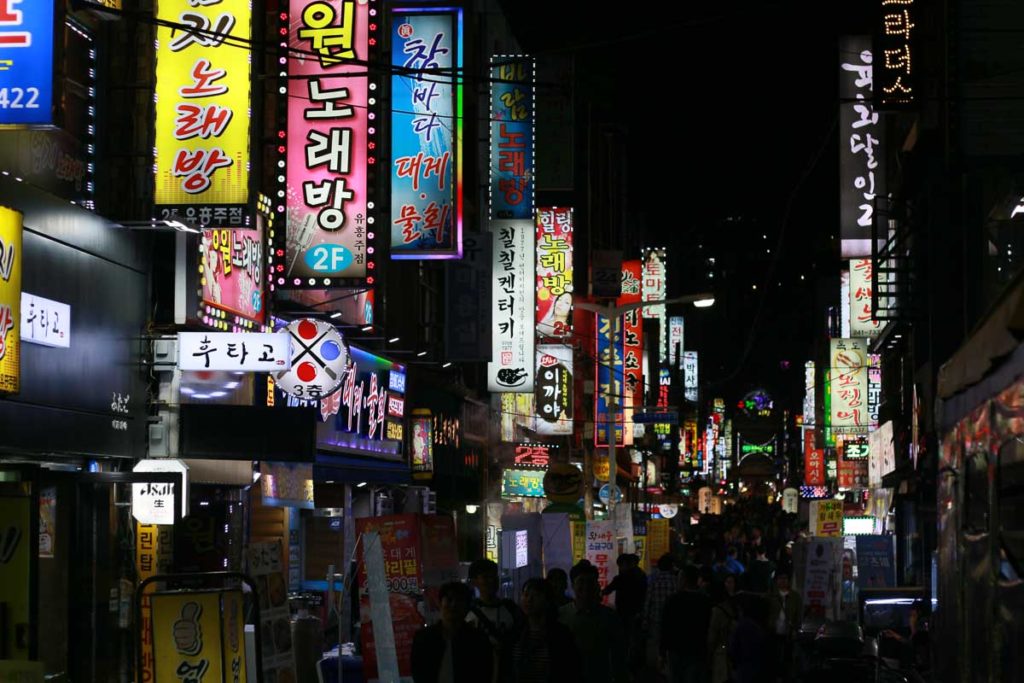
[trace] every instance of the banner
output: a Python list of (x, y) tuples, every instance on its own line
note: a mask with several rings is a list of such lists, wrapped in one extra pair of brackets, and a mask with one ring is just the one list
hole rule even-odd
[[(667, 273), (666, 252), (665, 248), (650, 248), (645, 250), (643, 260), (643, 275), (642, 294), (644, 302), (662, 301), (666, 298), (667, 288)], [(643, 317), (647, 319), (655, 319), (659, 321), (659, 346), (658, 353), (659, 361), (663, 366), (667, 360), (668, 336), (666, 310), (666, 305), (662, 303), (643, 307)]]
[(615, 531), (615, 521), (586, 521), (586, 541), (585, 558), (597, 568), (600, 585), (602, 589), (609, 584), (617, 573), (617, 560), (618, 552)]
[(510, 220), (506, 221), (492, 221), (491, 230), (494, 241), (492, 267), (492, 358), (488, 365), (488, 390), (494, 392), (534, 393), (535, 340), (534, 325), (534, 258), (535, 228), (531, 220)]
[(249, 225), (250, 175), (251, 65), (252, 9), (249, 0), (223, 0), (214, 5), (192, 0), (158, 0), (156, 14), (156, 93), (154, 203), (158, 219), (169, 220), (181, 219), (202, 227), (244, 227)]
[(573, 282), (573, 210), (569, 208), (556, 208), (539, 208), (537, 212), (536, 252), (537, 259), (536, 270), (536, 314), (537, 336), (541, 338), (554, 337), (559, 338), (570, 337), (572, 332)]
[(446, 7), (393, 8), (391, 20), (391, 61), (392, 65), (391, 110), (391, 259), (421, 259), (462, 258), (463, 205), (462, 164), (463, 99), (461, 75), (463, 56), (462, 9)]
[(18, 393), (20, 389), (21, 290), (22, 272), (22, 213), (5, 207), (0, 207), (0, 393)]
[(329, 4), (315, 0), (291, 0), (288, 27), (288, 53), (286, 158), (285, 267), (282, 277), (288, 286), (330, 286), (367, 277), (373, 239), (370, 215), (373, 204), (368, 176), (376, 140), (368, 120), (376, 116), (370, 97), (366, 63), (376, 60), (375, 40), (369, 40), (371, 3), (346, 0)]
[(491, 57), (490, 134), (490, 217), (502, 219), (529, 219), (533, 217), (535, 173), (533, 163), (534, 152), (535, 64), (531, 57), (520, 55), (497, 55)]
[(807, 541), (805, 549), (806, 559), (802, 584), (799, 588), (803, 594), (804, 618), (818, 621), (833, 620), (837, 617), (838, 605), (840, 599), (841, 563), (842, 544), (841, 539), (830, 539), (814, 538)]
[(572, 346), (554, 345), (537, 345), (536, 350), (535, 406), (537, 417), (535, 427), (538, 434), (549, 435), (571, 435), (573, 431), (573, 350)]
[(0, 23), (3, 27), (0, 49), (0, 92), (4, 95), (0, 108), (0, 125), (36, 126), (53, 124), (54, 79), (54, 38), (59, 26), (55, 10), (58, 4), (47, 0), (30, 0), (26, 2), (5, 2), (0, 14)]
[(831, 412), (831, 426), (834, 434), (864, 434), (868, 432), (869, 421), (868, 400), (868, 364), (867, 343), (864, 339), (834, 338), (830, 340), (831, 352), (831, 380), (830, 384)]
[(884, 126), (873, 106), (874, 91), (873, 74), (874, 60), (870, 36), (847, 36), (840, 39), (839, 52), (839, 97), (840, 222), (841, 252), (842, 258), (869, 257), (872, 253), (871, 237), (877, 197), (886, 197), (885, 138)]

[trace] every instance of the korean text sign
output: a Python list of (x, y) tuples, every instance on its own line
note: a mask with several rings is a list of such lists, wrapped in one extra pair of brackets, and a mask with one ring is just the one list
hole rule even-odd
[(881, 321), (873, 318), (872, 309), (872, 299), (873, 295), (872, 280), (874, 265), (873, 258), (858, 258), (850, 261), (849, 266), (850, 279), (849, 286), (850, 314), (850, 336), (872, 338), (877, 336), (881, 329)]
[(490, 147), (490, 217), (495, 218), (528, 219), (533, 217), (534, 189), (533, 157), (534, 153), (534, 60), (525, 56), (499, 55), (491, 58)]
[(887, 109), (906, 108), (915, 102), (914, 82), (915, 74), (911, 64), (915, 45), (911, 34), (917, 25), (913, 22), (918, 11), (914, 0), (880, 0), (881, 8), (881, 25), (877, 33), (877, 53), (881, 56), (877, 77), (879, 84), (877, 98), (881, 107)]
[(22, 213), (0, 206), (0, 393), (17, 393), (20, 389), (20, 346), (22, 258)]
[(816, 442), (815, 429), (807, 429), (805, 434), (804, 449), (804, 486), (824, 486), (826, 483), (826, 468), (824, 450), (815, 448)]
[(561, 345), (537, 345), (535, 391), (537, 420), (535, 425), (537, 433), (548, 435), (567, 435), (573, 433), (573, 350), (571, 346)]
[[(666, 298), (667, 284), (667, 275), (666, 252), (665, 248), (655, 248), (646, 250), (643, 261), (642, 282), (642, 296), (644, 302), (655, 301), (662, 301)], [(662, 364), (666, 363), (668, 345), (666, 305), (662, 303), (643, 307), (643, 317), (649, 319), (658, 319), (661, 331), (660, 338), (659, 359)]]
[(684, 384), (684, 390), (685, 400), (691, 402), (697, 402), (698, 398), (699, 368), (699, 359), (698, 352), (692, 351), (684, 351), (683, 356)]
[(55, 3), (47, 0), (29, 0), (25, 2), (6, 0), (0, 3), (0, 72), (0, 125), (44, 125), (53, 123), (52, 109), (54, 78), (54, 37), (56, 30)]
[[(624, 314), (622, 319), (623, 347), (623, 361), (626, 397), (633, 396), (633, 406), (642, 405), (644, 400), (642, 383), (643, 377), (643, 327), (640, 309), (634, 309)], [(617, 301), (617, 305), (621, 306), (640, 302), (642, 293), (641, 280), (642, 267), (640, 260), (623, 261), (621, 279), (621, 294)]]
[[(388, 435), (389, 427), (402, 424), (402, 419), (388, 420), (390, 398), (402, 398), (404, 407), (404, 367), (396, 364), (389, 360), (353, 346), (349, 346), (349, 366), (339, 390), (320, 400), (321, 417), (325, 422), (333, 416), (335, 429), (375, 441), (390, 439)], [(392, 430), (392, 435), (398, 435), (402, 430)], [(402, 392), (395, 388), (401, 386)]]
[(840, 170), (840, 213), (841, 256), (848, 258), (871, 256), (871, 239), (876, 197), (886, 197), (884, 142), (884, 126), (873, 106), (875, 57), (872, 52), (870, 39), (863, 36), (850, 36), (840, 39), (840, 112), (839, 116)]
[[(611, 319), (597, 314), (596, 319), (596, 366), (597, 385), (595, 393), (595, 445), (606, 446), (610, 443), (610, 431), (613, 427), (616, 445), (625, 445), (624, 414), (625, 384), (623, 380), (623, 317)], [(613, 400), (616, 407), (613, 414), (610, 403), (609, 396)]]
[(537, 287), (536, 320), (538, 337), (568, 337), (572, 331), (573, 280), (573, 210), (569, 208), (540, 208), (537, 212), (536, 253), (537, 258), (536, 273)]
[(393, 8), (391, 20), (392, 65), (391, 170), (391, 258), (398, 259), (461, 258), (463, 197), (462, 176), (462, 82), (458, 74), (462, 65), (462, 10), (457, 8)]
[(286, 276), (293, 279), (322, 278), (364, 278), (367, 273), (368, 213), (368, 141), (370, 117), (367, 63), (371, 58), (368, 35), (370, 3), (365, 1), (292, 0), (289, 24), (287, 144)]
[(204, 680), (223, 681), (223, 653), (221, 647), (222, 626), (221, 619), (220, 593), (216, 591), (207, 592), (155, 594), (151, 596), (154, 652), (156, 664), (155, 671), (157, 681), (180, 680)]
[(492, 358), (488, 365), (488, 389), (497, 392), (532, 393), (534, 389), (535, 338), (534, 317), (535, 228), (532, 220), (491, 221), (493, 241), (492, 278)]
[(545, 469), (504, 469), (502, 476), (501, 496), (505, 498), (516, 497), (544, 497), (543, 481)]
[(830, 389), (832, 430), (838, 434), (858, 434), (867, 433), (869, 424), (868, 395), (868, 358), (866, 341), (862, 339), (832, 338), (830, 342), (831, 350), (831, 378)]
[(221, 229), (203, 230), (200, 245), (200, 267), (203, 303), (231, 313), (259, 324), (263, 323), (265, 316), (263, 281), (265, 267), (262, 223), (264, 218), (258, 217), (256, 221), (258, 228), (254, 230), (237, 230)]
[(181, 332), (178, 336), (179, 368), (183, 370), (211, 370), (261, 372), (280, 372), (291, 367), (291, 336), (286, 333), (243, 333)]
[(241, 227), (246, 225), (250, 178), (251, 64), (251, 32), (252, 12), (250, 0), (203, 0), (159, 0), (157, 7), (156, 112), (154, 202), (162, 219), (185, 218), (204, 227)]

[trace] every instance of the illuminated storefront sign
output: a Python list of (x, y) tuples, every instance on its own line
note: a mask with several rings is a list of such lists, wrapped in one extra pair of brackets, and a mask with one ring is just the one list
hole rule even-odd
[(686, 351), (683, 355), (684, 383), (684, 392), (685, 400), (691, 402), (697, 402), (698, 398), (698, 352), (692, 351)]
[[(625, 384), (625, 396), (619, 399), (620, 403), (625, 400), (627, 406), (638, 406), (644, 404), (643, 369), (643, 328), (640, 308), (626, 312), (622, 318), (622, 361)], [(617, 305), (621, 306), (640, 302), (642, 293), (641, 280), (642, 267), (640, 260), (630, 260), (622, 262), (621, 277), (621, 294), (617, 300)]]
[(250, 50), (252, 11), (249, 0), (223, 0), (215, 4), (190, 0), (160, 0), (157, 4), (155, 175), (154, 201), (160, 220), (184, 220), (203, 227), (242, 227), (249, 224), (247, 212), (250, 194), (251, 54)]
[(573, 433), (573, 350), (571, 346), (557, 345), (537, 345), (536, 352), (535, 407), (537, 418), (535, 428), (538, 433), (548, 435), (568, 435)]
[(400, 7), (392, 9), (391, 24), (392, 65), (391, 108), (391, 258), (396, 259), (460, 258), (462, 253), (463, 188), (462, 181), (463, 86), (460, 75), (463, 57), (463, 9), (450, 7)]
[(410, 422), (411, 434), (410, 443), (412, 472), (417, 473), (432, 473), (434, 469), (433, 454), (433, 421), (430, 411), (425, 409), (418, 409), (413, 412), (413, 416)]
[(223, 229), (203, 230), (200, 242), (200, 270), (201, 300), (203, 305), (231, 314), (233, 318), (230, 323), (212, 312), (200, 311), (198, 316), (208, 325), (226, 330), (239, 331), (263, 324), (266, 313), (263, 285), (266, 263), (264, 256), (263, 225), (265, 220), (262, 215), (257, 215), (255, 230)]
[(20, 389), (21, 288), (22, 274), (22, 244), (23, 218), (21, 213), (5, 207), (0, 207), (0, 393), (17, 393)]
[(913, 31), (917, 26), (914, 22), (917, 11), (914, 0), (881, 0), (881, 26), (878, 35), (878, 52), (880, 61), (876, 76), (878, 80), (878, 98), (880, 107), (884, 109), (894, 109), (905, 108), (915, 103), (914, 80), (915, 74), (912, 63), (914, 43), (911, 36)]
[(260, 372), (281, 372), (291, 367), (292, 357), (292, 337), (287, 333), (228, 333), (206, 332), (178, 332), (178, 367), (182, 370)]
[[(642, 296), (644, 302), (655, 301), (661, 301), (666, 298), (667, 284), (667, 273), (666, 252), (665, 248), (652, 248), (645, 250), (643, 262)], [(664, 364), (667, 359), (668, 338), (667, 332), (666, 304), (656, 304), (643, 307), (643, 317), (649, 319), (655, 319), (659, 320), (660, 338), (659, 361)]]
[(826, 482), (825, 459), (823, 450), (816, 448), (816, 432), (812, 429), (806, 430), (804, 448), (804, 484), (807, 486), (824, 486)]
[(520, 497), (544, 497), (543, 482), (545, 473), (545, 469), (503, 469), (501, 494), (501, 498)]
[(534, 179), (533, 158), (534, 154), (535, 64), (531, 57), (519, 55), (496, 55), (491, 58), (490, 137), (490, 217), (502, 219), (533, 218), (534, 192)]
[(870, 38), (863, 36), (848, 36), (840, 39), (840, 87), (839, 139), (840, 153), (840, 220), (841, 254), (844, 258), (871, 256), (871, 238), (876, 197), (886, 197), (885, 144), (884, 127), (873, 105), (873, 69), (875, 65)]
[(350, 433), (369, 440), (390, 439), (385, 421), (392, 422), (389, 417), (390, 399), (395, 398), (404, 399), (403, 392), (388, 389), (389, 374), (397, 368), (404, 374), (404, 366), (398, 366), (389, 360), (353, 346), (348, 346), (348, 371), (343, 373), (340, 390), (320, 401), (321, 418), (326, 422), (333, 416), (333, 426), (337, 431)]
[(152, 608), (152, 640), (155, 658), (155, 680), (206, 681), (246, 680), (245, 623), (242, 592), (238, 590), (213, 591), (172, 593), (155, 593), (150, 597)]
[(493, 392), (533, 393), (534, 389), (535, 342), (534, 321), (534, 260), (535, 228), (532, 220), (491, 221), (494, 240), (492, 270), (492, 358), (488, 365), (488, 389)]
[(536, 246), (536, 292), (536, 313), (537, 333), (538, 337), (568, 337), (572, 330), (573, 283), (573, 210), (569, 208), (538, 208), (537, 215)]
[(849, 264), (849, 274), (850, 336), (861, 338), (865, 337), (870, 338), (876, 337), (881, 331), (882, 323), (872, 317), (872, 282), (873, 260), (869, 258), (851, 260)]
[(0, 87), (0, 125), (51, 125), (54, 81), (54, 29), (56, 3), (45, 0), (32, 0), (21, 2), (8, 0), (0, 4)]
[[(624, 353), (623, 317), (618, 317), (613, 320), (596, 314), (596, 367), (597, 385), (594, 397), (595, 401), (595, 445), (606, 446), (610, 444), (610, 431), (613, 427), (617, 445), (624, 445), (624, 415), (625, 385), (622, 380), (624, 367), (623, 358)], [(616, 408), (613, 415), (609, 401), (609, 393), (614, 401)]]
[(514, 458), (514, 464), (518, 467), (546, 467), (550, 464), (552, 451), (556, 451), (558, 447), (547, 444), (531, 443), (524, 443), (515, 445)]
[(669, 344), (668, 355), (670, 368), (682, 367), (682, 355), (684, 347), (684, 318), (680, 316), (674, 316), (669, 318), (668, 342)]
[(867, 398), (868, 412), (868, 424), (869, 430), (876, 430), (879, 424), (879, 410), (881, 398), (881, 356), (878, 354), (869, 354), (868, 383), (868, 394)]
[(292, 0), (288, 23), (280, 29), (288, 31), (286, 130), (278, 137), (287, 142), (286, 148), (285, 252), (282, 267), (277, 269), (277, 284), (285, 286), (339, 286), (372, 277), (373, 209), (372, 185), (367, 180), (379, 154), (373, 151), (377, 144), (376, 102), (369, 89), (378, 87), (377, 79), (370, 79), (367, 64), (376, 60), (376, 49), (371, 47), (379, 42), (370, 17), (376, 13), (376, 1), (342, 0), (330, 3), (319, 0)]
[(816, 422), (815, 412), (816, 408), (815, 403), (815, 363), (809, 360), (805, 365), (805, 394), (803, 404), (803, 424), (807, 427), (814, 427)]
[(21, 301), (21, 324), (20, 335), (22, 341), (52, 347), (69, 348), (71, 341), (70, 325), (71, 315), (71, 307), (67, 304), (40, 297), (26, 292), (22, 292)]
[(869, 424), (868, 399), (868, 362), (866, 342), (861, 339), (835, 339), (830, 339), (831, 353), (831, 426), (834, 434), (858, 434), (867, 433)]

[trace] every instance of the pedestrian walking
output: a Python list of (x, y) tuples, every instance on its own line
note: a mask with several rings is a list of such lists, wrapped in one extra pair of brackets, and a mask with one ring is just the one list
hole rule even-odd
[(499, 580), (497, 564), (487, 559), (479, 559), (470, 564), (468, 575), (470, 583), (477, 593), (477, 597), (472, 601), (466, 621), (478, 628), (488, 637), (494, 651), (495, 682), (506, 683), (510, 680), (512, 647), (522, 629), (525, 620), (521, 610), (512, 600), (500, 598), (498, 594)]
[(583, 661), (583, 680), (587, 683), (628, 683), (627, 648), (624, 631), (620, 621), (614, 610), (601, 604), (600, 588), (597, 568), (589, 563), (580, 562), (570, 572), (574, 594), (574, 603), (563, 606), (559, 614), (561, 622), (571, 631)]
[(672, 683), (703, 683), (706, 674), (707, 641), (711, 615), (711, 602), (709, 596), (699, 588), (700, 574), (696, 566), (688, 565), (682, 570), (681, 589), (667, 599), (663, 611), (659, 648), (663, 662), (667, 662)]
[(526, 624), (513, 647), (512, 664), (513, 683), (583, 683), (583, 663), (573, 636), (567, 627), (558, 621), (558, 615), (553, 599), (554, 595), (549, 581), (539, 578), (531, 578), (524, 584), (521, 601), (521, 606), (526, 618)]
[(486, 636), (466, 622), (472, 595), (471, 589), (461, 582), (449, 582), (440, 587), (441, 618), (438, 623), (420, 629), (414, 636), (411, 655), (413, 679), (415, 683), (482, 683), (492, 680), (493, 672), (492, 647)]
[(708, 637), (708, 649), (711, 659), (711, 683), (725, 683), (730, 677), (728, 646), (739, 618), (739, 607), (737, 603), (737, 578), (734, 574), (725, 575), (723, 582), (724, 598), (712, 608)]

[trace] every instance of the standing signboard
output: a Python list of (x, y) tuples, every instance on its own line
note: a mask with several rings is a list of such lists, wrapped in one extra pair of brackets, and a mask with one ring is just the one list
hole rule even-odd
[(273, 676), (273, 680), (295, 680), (295, 658), (291, 636), (290, 612), (287, 599), (288, 591), (282, 561), (282, 544), (278, 542), (250, 543), (247, 555), (249, 574), (256, 580), (260, 603), (260, 622), (258, 629), (261, 640), (261, 664), (264, 677)]

